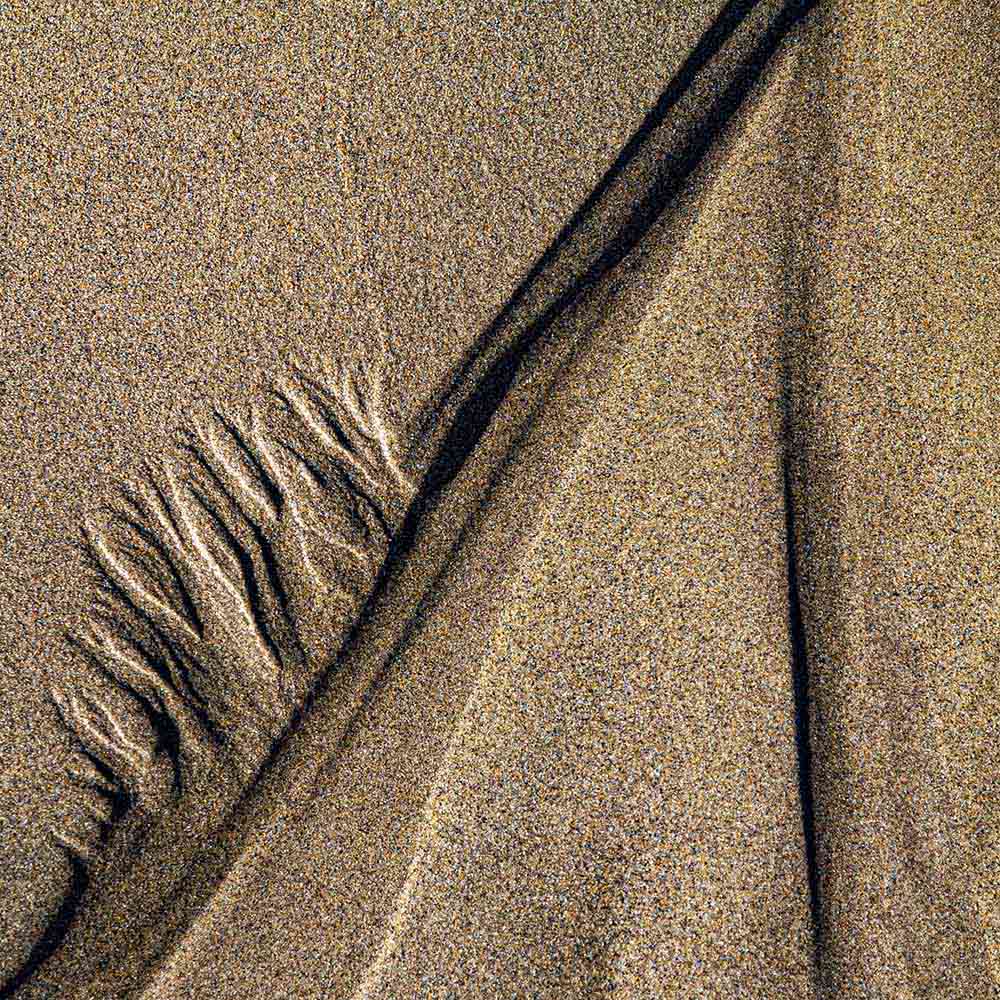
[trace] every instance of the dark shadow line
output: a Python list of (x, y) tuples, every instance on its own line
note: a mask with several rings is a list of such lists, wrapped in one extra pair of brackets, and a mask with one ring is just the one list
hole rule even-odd
[(789, 464), (786, 457), (783, 474), (784, 483), (788, 592), (788, 613), (799, 791), (816, 967), (820, 965), (820, 949), (822, 937), (822, 914), (817, 847), (810, 722), (810, 676), (805, 632), (800, 599), (794, 527), (795, 523)]
[[(474, 367), (538, 282), (556, 263), (566, 246), (597, 213), (601, 200), (608, 194), (698, 78), (762, 0), (729, 0), (701, 38), (602, 178), (536, 262), (486, 330), (471, 344), (445, 389), (418, 422), (414, 438), (418, 442), (427, 438), (436, 419), (467, 381)], [(549, 309), (557, 312), (578, 294), (582, 283), (591, 283), (625, 256), (655, 217), (711, 145), (749, 88), (747, 79), (755, 80), (786, 33), (815, 6), (818, 0), (788, 0), (776, 14), (760, 43), (711, 111), (697, 122), (686, 147), (654, 181), (648, 194), (603, 255), (581, 276), (569, 283)]]
[(480, 356), (502, 326), (507, 322), (542, 274), (552, 265), (565, 245), (589, 218), (600, 201), (637, 155), (651, 135), (665, 120), (670, 111), (690, 88), (697, 76), (717, 53), (744, 19), (761, 0), (729, 0), (716, 19), (699, 40), (639, 126), (595, 187), (531, 268), (489, 327), (467, 349), (446, 390), (421, 421), (416, 435), (418, 439), (428, 434), (437, 414), (460, 389)]
[[(789, 650), (796, 763), (812, 950), (812, 968), (816, 987), (822, 978), (822, 953), (824, 938), (823, 904), (819, 862), (813, 741), (811, 676), (799, 570), (799, 555), (807, 550), (807, 524), (797, 518), (795, 477), (801, 466), (797, 463), (796, 449), (801, 439), (801, 430), (796, 426), (798, 373), (795, 349), (800, 336), (808, 327), (813, 297), (807, 251), (797, 237), (792, 193), (799, 178), (788, 192), (790, 213), (787, 221), (784, 269), (787, 286), (785, 290), (786, 317), (781, 339), (781, 465), (785, 526)], [(803, 508), (809, 503), (806, 484), (799, 478), (798, 495)], [(789, 141), (796, 133), (788, 121), (785, 128)], [(787, 155), (794, 160), (795, 152), (789, 148)]]
[(58, 948), (62, 942), (89, 884), (89, 877), (86, 863), (66, 849), (65, 853), (71, 869), (70, 884), (57, 912), (53, 917), (21, 966), (0, 988), (0, 998), (12, 997), (34, 974)]
[[(679, 195), (685, 182), (717, 140), (761, 75), (786, 34), (815, 6), (816, 0), (788, 0), (723, 91), (695, 123), (681, 149), (667, 154), (650, 188), (594, 261), (504, 348), (457, 411), (443, 444), (437, 451), (399, 537), (401, 541), (412, 536), (417, 522), (471, 453), (516, 376), (523, 359), (560, 316), (630, 253), (672, 200)], [(729, 4), (724, 15), (726, 32), (711, 30), (711, 52), (715, 53), (735, 27), (733, 10), (741, 10), (740, 18), (755, 4)], [(676, 77), (668, 88), (666, 106), (644, 124), (633, 141), (644, 139), (662, 120), (678, 98)], [(523, 284), (491, 325), (484, 339), (490, 343), (507, 320), (516, 300), (527, 294)], [(542, 257), (529, 279), (533, 280), (559, 247), (553, 247)], [(577, 226), (583, 221), (582, 209), (570, 225)], [(696, 64), (700, 70), (708, 56), (702, 54)], [(564, 243), (569, 234), (567, 229), (558, 239)], [(474, 363), (470, 360), (465, 369), (466, 374)]]

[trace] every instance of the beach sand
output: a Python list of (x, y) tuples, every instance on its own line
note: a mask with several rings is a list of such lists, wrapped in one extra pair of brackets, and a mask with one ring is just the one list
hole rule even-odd
[(999, 32), (978, 13), (834, 4), (793, 25), (781, 3), (723, 6), (700, 1), (669, 12), (627, 3), (523, 14), (483, 4), (470, 11), (252, 8), (235, 18), (197, 7), (7, 14), (4, 153), (12, 180), (3, 266), (4, 464), (4, 748), (0, 843), (10, 891), (2, 928), (5, 995), (32, 997), (989, 997), (1000, 982), (997, 880), (997, 348), (995, 122), (989, 122)]

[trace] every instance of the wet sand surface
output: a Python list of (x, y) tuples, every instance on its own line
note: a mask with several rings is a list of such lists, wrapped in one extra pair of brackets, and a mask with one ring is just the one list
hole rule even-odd
[[(996, 233), (995, 26), (940, 3), (928, 18), (834, 3), (785, 33), (793, 5), (694, 3), (659, 13), (629, 3), (527, 15), (479, 5), (475, 12), (253, 9), (228, 19), (206, 10), (72, 13), (7, 20), (4, 156), (11, 181), (3, 264), (5, 460), (2, 848), (12, 898), (1, 920), (9, 996), (72, 997), (730, 996), (989, 997), (1000, 983), (997, 749)], [(605, 188), (597, 183), (638, 127), (634, 156)]]

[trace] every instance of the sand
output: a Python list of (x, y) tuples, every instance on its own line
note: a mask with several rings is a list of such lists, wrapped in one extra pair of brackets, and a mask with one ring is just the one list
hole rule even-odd
[(996, 353), (989, 332), (997, 312), (993, 92), (998, 34), (987, 13), (827, 4), (798, 25), (799, 5), (704, 3), (654, 13), (635, 5), (575, 5), (567, 12), (318, 9), (57, 11), (8, 14), (5, 155), (12, 179), (4, 269), (5, 464), (5, 746), (2, 845), (12, 890), (3, 920), (5, 995), (29, 997), (987, 997), (1000, 985), (997, 879)]

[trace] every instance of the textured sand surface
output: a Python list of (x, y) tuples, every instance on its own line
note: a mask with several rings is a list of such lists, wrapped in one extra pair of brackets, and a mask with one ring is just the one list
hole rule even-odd
[(67, 866), (49, 841), (48, 826), (76, 807), (65, 800), (66, 742), (47, 699), (48, 684), (71, 671), (62, 639), (93, 598), (76, 545), (80, 525), (140, 461), (159, 452), (199, 406), (241, 410), (295, 359), (313, 369), (325, 358), (357, 358), (375, 336), (386, 336), (398, 360), (384, 370), (393, 406), (409, 417), (504, 301), (607, 166), (713, 13), (708, 3), (684, 13), (578, 4), (553, 27), (544, 10), (522, 13), (488, 3), (463, 13), (434, 6), (379, 10), (367, 4), (305, 5), (297, 13), (264, 4), (238, 14), (223, 5), (12, 5), (3, 10), (3, 397), (3, 475), (4, 742), (0, 844), (10, 895), (1, 920), (6, 974), (21, 961), (67, 888)]
[(798, 4), (696, 2), (657, 12), (627, 3), (517, 13), (479, 3), (470, 11), (259, 6), (234, 17), (194, 6), (5, 13), (3, 158), (9, 177), (3, 258), (5, 458), (3, 851), (9, 883), (1, 956), (11, 995), (30, 997), (993, 997), (1000, 988), (997, 525), (997, 21), (986, 8), (827, 3), (793, 26)]

